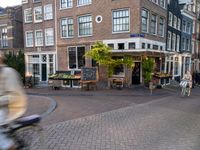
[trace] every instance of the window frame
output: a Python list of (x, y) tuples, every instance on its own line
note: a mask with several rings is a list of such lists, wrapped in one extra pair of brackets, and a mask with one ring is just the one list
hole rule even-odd
[[(112, 34), (123, 33), (131, 32), (130, 31), (130, 8), (126, 8), (122, 9), (116, 9), (112, 10)], [(122, 31), (114, 31), (114, 12), (121, 11), (123, 11), (126, 10), (128, 11), (128, 30), (124, 31), (126, 30)], [(126, 18), (124, 16), (122, 17), (118, 17), (118, 19), (121, 18)]]
[[(34, 43), (34, 36), (33, 31), (27, 31), (25, 32), (26, 46), (27, 47), (33, 47)], [(27, 45), (28, 44), (27, 33), (32, 33), (32, 45)]]
[[(39, 47), (44, 45), (43, 39), (44, 41), (43, 31), (41, 30), (35, 30), (35, 47)], [(41, 44), (36, 43), (39, 42), (37, 40), (38, 36), (37, 38), (37, 32), (41, 32), (42, 34), (41, 33), (42, 36), (38, 38), (42, 38), (42, 40)]]
[[(52, 4), (49, 4), (45, 5), (43, 9), (44, 9), (44, 20), (52, 20), (54, 18), (53, 15), (53, 5)], [(51, 9), (51, 11), (50, 12), (46, 12), (47, 9), (45, 8), (47, 8), (50, 7)], [(48, 19), (48, 16), (52, 16), (50, 17)], [(47, 16), (47, 14), (48, 14), (48, 15)], [(50, 14), (52, 15), (49, 15)]]
[[(39, 23), (43, 21), (43, 11), (42, 6), (36, 6), (38, 7), (34, 7), (34, 21), (35, 23)], [(37, 10), (39, 8), (41, 10), (41, 14), (39, 15), (41, 15), (41, 19), (37, 20), (36, 18), (37, 18), (36, 14), (37, 16), (36, 12), (36, 8)]]
[[(78, 18), (77, 22), (78, 20), (78, 37), (86, 37), (93, 36), (93, 16), (90, 14), (86, 14), (84, 15), (78, 16), (77, 20)], [(82, 35), (80, 35), (80, 24), (79, 19), (82, 17), (89, 17), (90, 16), (91, 17), (91, 21), (83, 22), (81, 22), (82, 24), (87, 23), (91, 23), (91, 34), (87, 34), (86, 36), (86, 34)], [(84, 30), (86, 29), (85, 27)]]
[[(60, 21), (60, 37), (63, 38), (73, 38), (74, 37), (74, 21), (73, 17), (69, 17), (67, 18), (61, 18)], [(64, 21), (66, 21), (66, 26), (65, 24), (66, 28), (66, 36), (63, 36), (63, 28), (61, 28), (65, 25), (62, 25), (62, 21), (66, 20)], [(73, 31), (73, 34), (71, 35), (69, 35), (69, 25), (71, 25), (73, 28), (72, 33)], [(72, 19), (72, 24), (70, 24), (69, 23), (69, 19)]]
[[(33, 15), (32, 8), (28, 8), (24, 10), (24, 23), (29, 23), (33, 22)], [(29, 14), (29, 18), (31, 15), (31, 20), (29, 21), (27, 21), (27, 16), (26, 12), (29, 11), (30, 11), (31, 14)]]
[[(61, 3), (59, 3), (61, 5), (59, 7), (61, 11), (62, 9), (69, 9), (69, 8), (73, 8), (73, 0), (60, 0), (59, 2)], [(64, 4), (62, 5), (62, 1), (65, 1), (66, 4), (65, 4), (65, 6), (63, 6)], [(72, 5), (71, 6), (68, 6), (68, 3), (71, 3)], [(63, 7), (62, 6), (63, 6)]]
[[(149, 10), (143, 8), (141, 12), (141, 32), (148, 33), (149, 31), (149, 18), (150, 17), (149, 13), (150, 15)], [(143, 18), (146, 19), (146, 24), (147, 22), (146, 27), (147, 30), (145, 32), (143, 29), (143, 21), (142, 20)], [(143, 17), (142, 13), (143, 11), (147, 12), (147, 17), (145, 17), (147, 18)]]
[[(86, 0), (91, 2), (85, 3), (87, 2), (80, 4), (79, 3), (80, 0), (77, 0), (77, 7), (84, 6), (92, 4), (92, 0)], [(83, 1), (85, 0), (81, 0)]]
[[(54, 39), (55, 41), (54, 36), (54, 29), (52, 28), (45, 28), (45, 46), (54, 46), (55, 42)], [(53, 41), (52, 39), (53, 42), (49, 44), (48, 45), (48, 41), (46, 40), (48, 40), (47, 35), (47, 31), (48, 31), (51, 30), (52, 31), (52, 35)], [(49, 37), (49, 36), (48, 35), (48, 37)]]

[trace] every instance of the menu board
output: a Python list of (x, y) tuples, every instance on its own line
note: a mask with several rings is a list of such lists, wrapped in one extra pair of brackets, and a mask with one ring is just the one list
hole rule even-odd
[(81, 80), (86, 81), (93, 81), (97, 80), (97, 68), (95, 67), (83, 67), (82, 70), (81, 76)]

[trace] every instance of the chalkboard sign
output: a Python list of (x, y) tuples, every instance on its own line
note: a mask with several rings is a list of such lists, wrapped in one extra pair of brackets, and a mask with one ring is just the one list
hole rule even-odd
[(81, 79), (83, 81), (96, 81), (97, 79), (97, 68), (95, 67), (89, 67), (91, 68), (87, 67), (83, 67), (85, 68), (82, 68)]

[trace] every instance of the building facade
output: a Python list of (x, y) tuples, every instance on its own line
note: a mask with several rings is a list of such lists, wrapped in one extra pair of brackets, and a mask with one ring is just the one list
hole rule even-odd
[(35, 77), (37, 77), (40, 82), (46, 82), (48, 79), (48, 74), (53, 73), (55, 72), (56, 68), (56, 34), (57, 30), (55, 25), (56, 17), (55, 12), (56, 14), (55, 7), (55, 0), (23, 0), (22, 2), (23, 14), (23, 25), (24, 33), (23, 31), (24, 41), (25, 56), (26, 64), (26, 76), (31, 75)]
[[(138, 84), (142, 82), (142, 69), (141, 63), (144, 56), (155, 57), (157, 67), (159, 72), (162, 67), (162, 59), (165, 52), (167, 9), (167, 4), (165, 0), (156, 1), (146, 0), (127, 0), (119, 1), (111, 0), (113, 1), (103, 0), (78, 0), (74, 1), (70, 0), (60, 0), (56, 2), (57, 24), (58, 29), (57, 36), (57, 40), (58, 70), (78, 70), (85, 66), (92, 66), (92, 60), (88, 58), (83, 57), (86, 51), (90, 50), (93, 44), (97, 41), (102, 41), (112, 48), (113, 56), (118, 57), (122, 57), (125, 55), (131, 55), (135, 64), (133, 71), (129, 72), (124, 68), (117, 72), (117, 75), (128, 76), (128, 85), (134, 84)], [(106, 77), (105, 72), (100, 72), (100, 79)]]
[(23, 43), (23, 28), (22, 11), (22, 7), (20, 6), (13, 6), (15, 7), (0, 8), (0, 50), (4, 52), (9, 52), (7, 51), (16, 52), (20, 50), (20, 49), (22, 50), (24, 46)]

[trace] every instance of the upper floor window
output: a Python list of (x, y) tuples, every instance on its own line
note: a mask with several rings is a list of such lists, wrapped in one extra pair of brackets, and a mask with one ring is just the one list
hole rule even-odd
[(24, 12), (24, 19), (25, 23), (33, 22), (32, 21), (32, 9), (30, 7), (29, 9), (25, 9)]
[(54, 45), (54, 33), (53, 28), (47, 28), (49, 29), (45, 29), (45, 44), (46, 46), (50, 46)]
[(149, 12), (148, 11), (143, 9), (141, 15), (141, 20), (142, 18), (141, 22), (142, 20), (142, 32), (148, 32), (148, 28), (149, 16)]
[(3, 27), (1, 30), (1, 44), (3, 48), (8, 47), (8, 40), (7, 31), (7, 27)]
[(36, 30), (35, 33), (35, 46), (43, 46), (43, 34), (42, 30)]
[(90, 15), (86, 15), (88, 16), (81, 16), (78, 18), (79, 30), (79, 36), (88, 36), (92, 35), (93, 28), (92, 25), (92, 16)]
[(84, 5), (88, 5), (92, 3), (92, 0), (77, 0), (77, 5), (79, 6)]
[(169, 12), (168, 21), (168, 25), (171, 26), (172, 26), (172, 18), (173, 16), (171, 12)]
[(40, 5), (39, 7), (35, 7), (34, 10), (34, 22), (41, 22), (42, 20), (42, 8)]
[(165, 22), (164, 18), (160, 17), (159, 22), (158, 33), (160, 36), (164, 36)]
[(48, 20), (53, 19), (53, 13), (52, 4), (48, 4), (50, 5), (45, 5), (44, 8), (44, 20)]
[(113, 32), (126, 32), (130, 30), (130, 16), (129, 9), (126, 9), (122, 10), (114, 10), (113, 13)]
[(165, 0), (160, 0), (160, 6), (164, 8), (165, 8)]
[(27, 3), (28, 3), (28, 0), (22, 0), (22, 4)]
[(41, 0), (33, 0), (33, 3), (41, 2)]
[(173, 21), (173, 27), (176, 28), (177, 28), (177, 18), (174, 14)]
[(150, 33), (152, 34), (156, 34), (157, 26), (157, 16), (153, 14), (151, 16), (150, 29)]
[(60, 7), (61, 9), (68, 8), (72, 8), (73, 6), (73, 0), (60, 0)]
[(65, 19), (61, 19), (60, 24), (61, 22), (61, 37), (65, 38), (66, 37), (73, 37), (74, 33), (73, 18), (63, 18)]
[(182, 25), (182, 31), (186, 32), (186, 22), (187, 21), (183, 20)]
[(172, 34), (169, 30), (168, 32), (167, 39), (167, 49), (170, 50), (171, 50), (171, 46)]
[(31, 31), (27, 31), (25, 35), (26, 43), (26, 47), (33, 47), (33, 32)]
[(186, 30), (187, 33), (191, 33), (191, 25), (188, 21), (187, 25)]
[(180, 30), (181, 28), (181, 22), (180, 18), (178, 18), (177, 23), (177, 29)]

